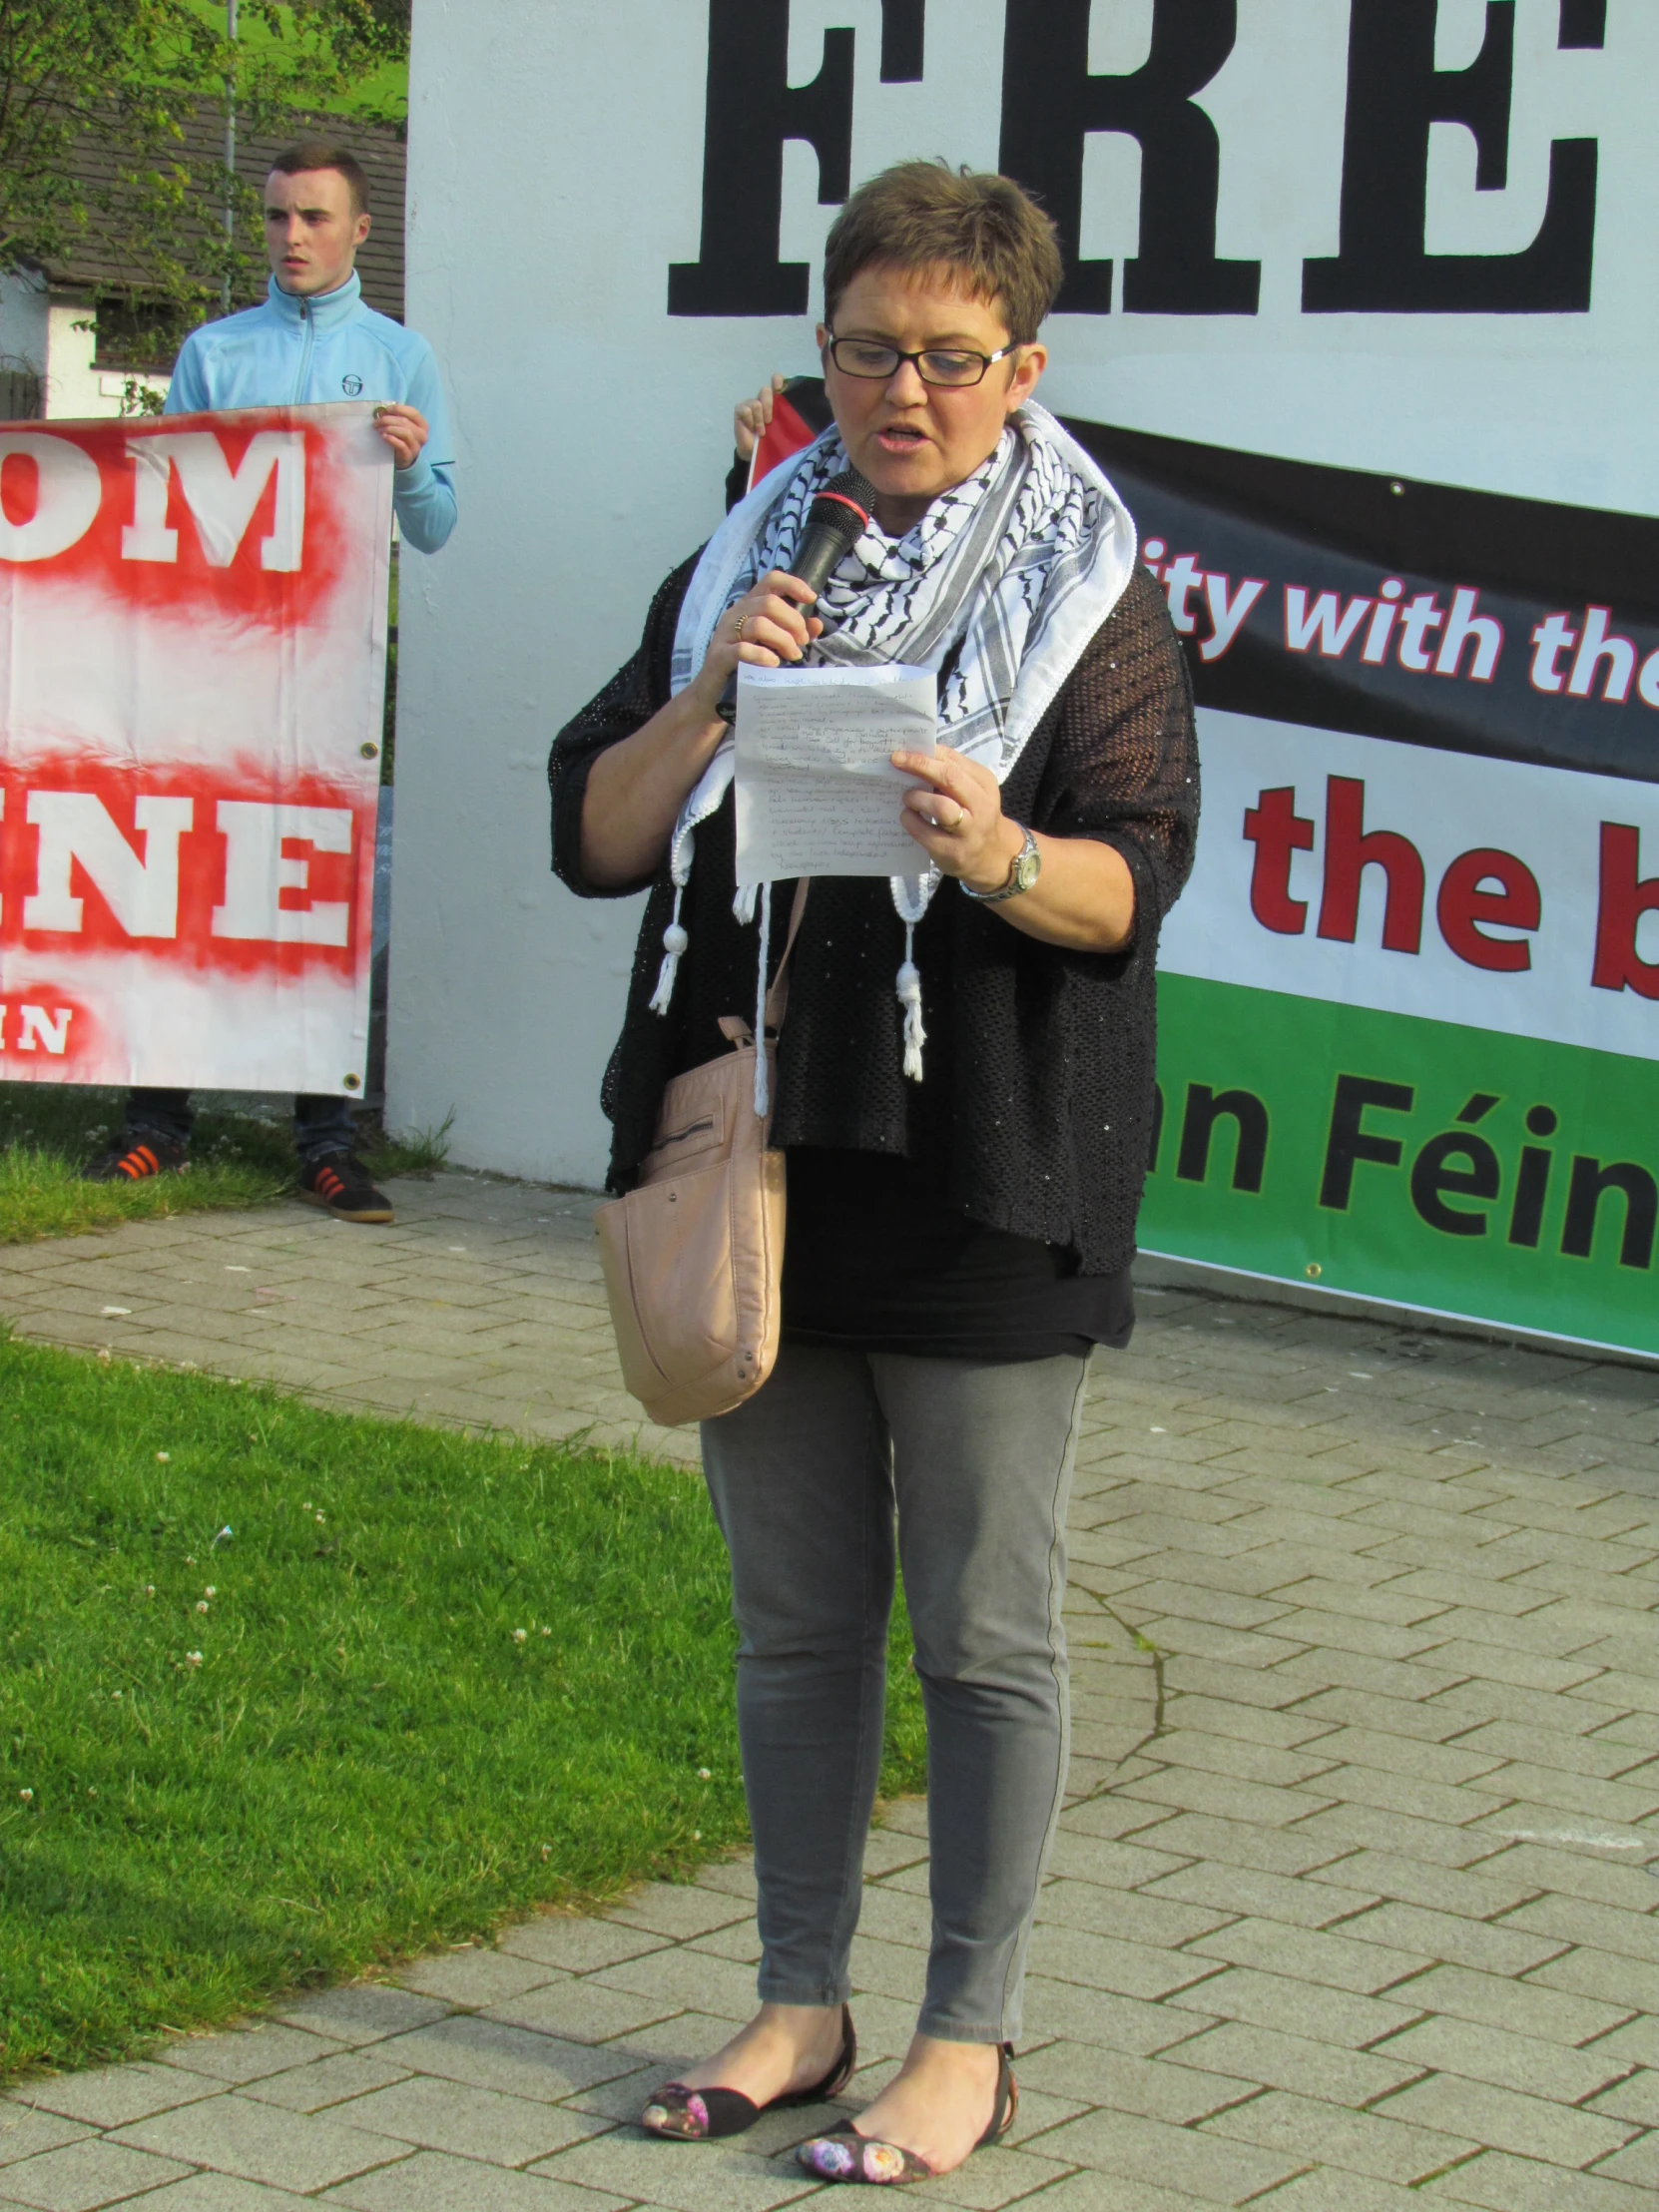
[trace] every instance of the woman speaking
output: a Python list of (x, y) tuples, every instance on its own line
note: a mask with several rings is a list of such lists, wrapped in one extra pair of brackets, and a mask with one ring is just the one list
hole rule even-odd
[[(802, 2164), (826, 2180), (904, 2181), (945, 2173), (1011, 2123), (1024, 1956), (1067, 1768), (1064, 1521), (1091, 1347), (1128, 1342), (1134, 1226), (1152, 1130), (1156, 942), (1192, 861), (1199, 789), (1190, 689), (1161, 591), (1138, 564), (1132, 522), (1093, 461), (1032, 398), (1048, 356), (1037, 335), (1063, 274), (1050, 222), (1006, 179), (909, 161), (858, 189), (830, 232), (820, 340), (834, 427), (757, 488), (655, 596), (638, 653), (554, 743), (555, 868), (579, 895), (650, 892), (623, 1029), (603, 1086), (618, 1192), (637, 1181), (667, 1082), (723, 1052), (720, 1018), (753, 1003), (759, 948), (783, 943), (795, 885), (745, 897), (736, 883), (729, 731), (718, 706), (739, 664), (907, 663), (938, 673), (938, 753), (894, 756), (913, 876), (816, 880), (801, 921), (777, 1060), (771, 1142), (788, 1156), (782, 1343), (774, 1372), (754, 1396), (701, 1428), (706, 1479), (733, 1565), (740, 1731), (759, 1885), (760, 2011), (734, 2039), (653, 2097), (643, 2125), (679, 2139), (736, 2133), (767, 2108), (835, 2096), (854, 2069), (847, 1969), (882, 1742), (886, 1631), (900, 1561), (927, 1724), (932, 1936), (916, 2033), (901, 2069), (852, 2122), (802, 2144)], [(850, 465), (874, 488), (873, 516), (817, 597), (784, 569), (814, 497)]]

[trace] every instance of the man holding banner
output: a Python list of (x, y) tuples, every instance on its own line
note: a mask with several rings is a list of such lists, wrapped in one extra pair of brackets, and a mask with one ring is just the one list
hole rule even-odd
[[(354, 263), (370, 229), (366, 175), (348, 150), (308, 139), (278, 155), (265, 189), (265, 228), (272, 275), (267, 302), (196, 330), (180, 354), (166, 403), (168, 415), (356, 400), (374, 402), (377, 433), (394, 455), (393, 504), (403, 540), (425, 554), (441, 549), (454, 527), (453, 449), (436, 361), (425, 339), (364, 305)], [(349, 1097), (302, 1093), (295, 1098), (294, 1135), (301, 1162), (300, 1194), (342, 1221), (389, 1222), (393, 1211), (356, 1158)], [(129, 1092), (121, 1140), (85, 1170), (90, 1181), (143, 1181), (184, 1164), (193, 1121), (189, 1089), (144, 1087)]]

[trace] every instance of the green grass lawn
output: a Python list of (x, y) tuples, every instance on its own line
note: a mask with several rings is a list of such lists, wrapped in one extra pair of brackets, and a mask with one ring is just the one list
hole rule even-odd
[[(138, 1185), (94, 1185), (82, 1180), (81, 1166), (119, 1136), (123, 1093), (109, 1088), (0, 1082), (0, 1245), (114, 1226), (118, 1223), (267, 1203), (294, 1185), (297, 1166), (287, 1123), (241, 1112), (207, 1109), (198, 1115), (188, 1169)], [(361, 1154), (377, 1178), (440, 1167), (445, 1155), (443, 1132), (432, 1135), (364, 1140)]]
[[(159, 2030), (220, 2020), (277, 1991), (476, 1935), (543, 1902), (599, 1898), (638, 1877), (672, 1875), (745, 1838), (724, 1557), (699, 1481), (638, 1458), (474, 1437), (322, 1412), (263, 1389), (0, 1344), (0, 2071), (129, 2055)], [(885, 1788), (920, 1788), (924, 1765), (918, 1693), (897, 1628)]]
[[(399, 120), (407, 108), (408, 73), (407, 62), (387, 63), (352, 86), (349, 91), (324, 104), (323, 111), (349, 116), (368, 116), (375, 120)], [(244, 48), (261, 59), (281, 54), (284, 42), (276, 36), (268, 24), (251, 16), (240, 25), (239, 35)], [(222, 34), (226, 19), (224, 0), (191, 0), (194, 11)]]

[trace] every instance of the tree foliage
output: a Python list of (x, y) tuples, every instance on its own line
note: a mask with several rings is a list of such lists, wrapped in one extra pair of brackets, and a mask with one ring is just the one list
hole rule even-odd
[[(408, 49), (409, 0), (241, 0), (238, 42), (226, 39), (224, 9), (213, 0), (0, 0), (0, 270), (52, 267), (74, 256), (124, 273), (118, 290), (158, 308), (181, 330), (197, 319), (227, 283), (240, 295), (261, 259), (251, 194), (226, 172), (217, 131), (186, 133), (195, 121), (217, 122), (232, 99), (243, 132), (277, 129), (284, 114), (331, 105)], [(228, 197), (239, 218), (229, 240), (222, 220)]]

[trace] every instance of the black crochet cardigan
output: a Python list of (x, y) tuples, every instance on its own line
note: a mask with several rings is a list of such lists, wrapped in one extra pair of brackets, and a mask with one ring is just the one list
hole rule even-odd
[[(1024, 936), (997, 913), (942, 883), (914, 937), (927, 1032), (924, 1081), (904, 1081), (895, 980), (905, 940), (885, 880), (815, 880), (793, 963), (789, 1010), (780, 1042), (773, 1143), (900, 1154), (923, 1164), (942, 1198), (975, 1221), (1072, 1250), (1083, 1275), (1110, 1274), (1128, 1264), (1152, 1132), (1158, 928), (1190, 871), (1200, 803), (1191, 685), (1161, 589), (1140, 567), (1031, 739), (1003, 788), (1010, 817), (1056, 836), (1092, 835), (1120, 850), (1134, 876), (1137, 921), (1129, 949), (1112, 955), (1065, 951)], [(663, 1087), (672, 1076), (727, 1049), (717, 1022), (756, 1006), (757, 929), (734, 921), (734, 809), (730, 798), (701, 830), (681, 915), (690, 940), (667, 1018), (650, 1012), (673, 900), (666, 855), (650, 885), (621, 1032), (601, 1095), (614, 1132), (609, 1187), (628, 1190), (652, 1138)], [(581, 868), (581, 820), (588, 773), (598, 753), (641, 728), (668, 700), (671, 644), (695, 558), (670, 575), (653, 600), (639, 651), (555, 739), (550, 758), (554, 869), (579, 896), (624, 895), (589, 883)], [(774, 890), (774, 960), (781, 950), (792, 885)]]

